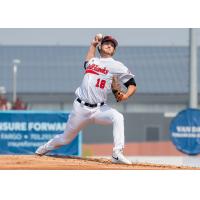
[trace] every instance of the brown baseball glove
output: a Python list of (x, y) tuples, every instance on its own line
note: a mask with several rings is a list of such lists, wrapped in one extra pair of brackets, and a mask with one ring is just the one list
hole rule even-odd
[(120, 81), (119, 83), (119, 78), (117, 76), (113, 76), (112, 81), (111, 88), (117, 102), (120, 102), (121, 101), (124, 94), (124, 93), (121, 88)]

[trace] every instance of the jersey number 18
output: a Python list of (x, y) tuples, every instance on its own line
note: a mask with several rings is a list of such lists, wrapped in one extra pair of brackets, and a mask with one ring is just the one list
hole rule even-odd
[(97, 79), (96, 87), (101, 87), (99, 88), (104, 89), (106, 82), (107, 81), (102, 79), (101, 81), (101, 79)]

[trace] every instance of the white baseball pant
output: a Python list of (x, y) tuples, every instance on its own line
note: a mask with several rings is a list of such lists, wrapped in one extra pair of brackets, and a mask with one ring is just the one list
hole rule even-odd
[(124, 119), (123, 115), (116, 110), (110, 107), (106, 104), (102, 106), (98, 106), (94, 108), (91, 108), (80, 103), (75, 100), (73, 104), (73, 109), (71, 113), (67, 122), (65, 130), (63, 134), (59, 134), (57, 135), (46, 144), (46, 146), (48, 150), (52, 150), (64, 145), (69, 144), (76, 136), (81, 129), (88, 125), (94, 123), (92, 124), (108, 125), (113, 124), (113, 132), (114, 144), (113, 151), (120, 150), (124, 148)]

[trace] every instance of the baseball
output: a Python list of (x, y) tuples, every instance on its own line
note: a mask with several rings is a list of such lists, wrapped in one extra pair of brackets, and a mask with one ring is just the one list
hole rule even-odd
[(99, 34), (95, 34), (97, 35), (95, 36), (99, 41), (102, 40), (103, 36), (101, 33), (97, 33)]

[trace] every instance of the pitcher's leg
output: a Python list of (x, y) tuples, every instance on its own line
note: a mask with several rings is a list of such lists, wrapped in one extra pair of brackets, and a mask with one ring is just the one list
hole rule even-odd
[(95, 114), (94, 119), (94, 123), (102, 125), (108, 125), (113, 124), (113, 133), (114, 145), (113, 149), (114, 151), (118, 149), (123, 149), (124, 147), (124, 119), (123, 115), (116, 110), (112, 108), (108, 107), (110, 106), (105, 105)]
[(124, 118), (122, 114), (118, 112), (114, 112), (113, 123), (113, 130), (114, 142), (114, 146), (113, 151), (120, 150), (124, 148), (125, 137), (124, 134)]
[(94, 123), (104, 125), (113, 124), (113, 129), (114, 145), (113, 149), (112, 162), (116, 163), (131, 164), (133, 164), (123, 155), (124, 141), (124, 119), (123, 115), (116, 110), (109, 107), (110, 106), (107, 106), (103, 107), (95, 114), (94, 119)]
[(61, 134), (56, 135), (55, 137), (50, 140), (45, 144), (41, 146), (36, 150), (36, 154), (41, 155), (43, 155), (47, 153), (52, 150), (56, 149), (62, 146), (70, 143), (76, 136), (81, 129), (89, 123), (89, 121), (88, 114), (86, 117), (85, 113), (86, 111), (80, 110), (82, 109), (77, 109), (77, 106), (80, 106), (76, 104), (74, 106), (74, 110), (72, 111), (66, 124), (66, 126), (64, 132)]
[(76, 137), (78, 133), (82, 128), (88, 124), (88, 119), (84, 118), (85, 117), (80, 117), (77, 113), (73, 113), (69, 116), (69, 120), (67, 122), (64, 132), (61, 134), (56, 135), (55, 137), (48, 142), (47, 143), (47, 148), (51, 150), (55, 149), (61, 146), (68, 144)]

